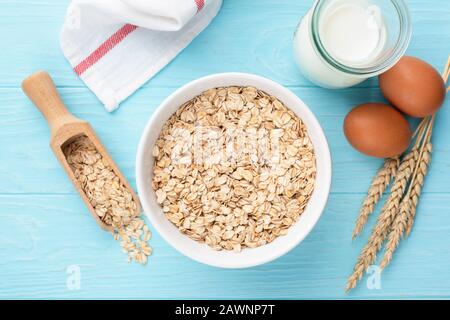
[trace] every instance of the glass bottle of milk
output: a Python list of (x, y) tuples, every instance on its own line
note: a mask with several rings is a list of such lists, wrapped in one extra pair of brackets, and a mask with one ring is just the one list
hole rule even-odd
[(411, 21), (407, 5), (403, 0), (316, 0), (313, 6), (303, 18), (299, 24), (294, 36), (294, 52), (296, 60), (304, 76), (314, 83), (322, 87), (335, 89), (350, 87), (359, 83), (371, 77), (379, 75), (395, 65), (405, 52), (409, 44), (411, 36)]

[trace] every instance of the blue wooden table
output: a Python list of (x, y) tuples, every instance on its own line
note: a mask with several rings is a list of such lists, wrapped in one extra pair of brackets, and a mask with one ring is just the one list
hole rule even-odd
[[(284, 0), (225, 0), (221, 12), (209, 27), (167, 67), (112, 114), (107, 113), (95, 97), (76, 76), (61, 54), (58, 38), (68, 0), (0, 0), (0, 131), (0, 298), (295, 298), (450, 298), (450, 171), (449, 100), (439, 114), (435, 131), (433, 160), (419, 208), (415, 227), (410, 238), (402, 243), (391, 265), (382, 275), (380, 289), (367, 285), (365, 278), (357, 289), (346, 295), (343, 290), (348, 275), (373, 226), (373, 218), (360, 239), (351, 242), (353, 224), (369, 183), (381, 160), (367, 158), (353, 150), (345, 140), (342, 130), (343, 118), (352, 106), (362, 102), (383, 100), (375, 80), (366, 82), (356, 88), (339, 91), (329, 91), (315, 87), (303, 78), (294, 64), (291, 49), (292, 36), (299, 19), (311, 5), (312, 1)], [(128, 179), (135, 187), (134, 160), (139, 137), (147, 121), (160, 102), (178, 87), (199, 77), (218, 72), (236, 71), (260, 74), (287, 86), (308, 104), (321, 122), (331, 147), (334, 171), (332, 190), (327, 208), (315, 229), (298, 247), (274, 262), (259, 267), (243, 270), (223, 270), (202, 265), (179, 254), (155, 233), (151, 243), (155, 251), (147, 266), (129, 265), (118, 243), (108, 234), (100, 230), (90, 215), (49, 149), (49, 130), (40, 113), (25, 97), (20, 88), (21, 80), (38, 69), (49, 70), (71, 111), (81, 118), (90, 121)], [(408, 54), (424, 58), (441, 71), (450, 52), (450, 1), (434, 0), (409, 0), (414, 22), (414, 34)], [(80, 274), (79, 284), (73, 279)]]

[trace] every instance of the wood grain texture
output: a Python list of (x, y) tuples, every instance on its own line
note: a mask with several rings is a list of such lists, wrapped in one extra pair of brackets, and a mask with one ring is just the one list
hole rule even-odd
[[(220, 13), (205, 32), (201, 34), (167, 67), (145, 86), (156, 87), (177, 87), (201, 76), (213, 73), (234, 71), (251, 72), (266, 76), (285, 85), (312, 87), (293, 66), (292, 45), (293, 32), (300, 19), (311, 6), (312, 0), (297, 1), (291, 0), (225, 0)], [(83, 87), (83, 84), (69, 68), (68, 64), (62, 55), (59, 46), (59, 34), (69, 0), (0, 0), (0, 36), (4, 47), (10, 50), (0, 50), (0, 86), (17, 86), (26, 76), (40, 68), (47, 70), (55, 77), (57, 85)], [(437, 67), (443, 68), (450, 49), (447, 30), (450, 30), (450, 1), (428, 0), (409, 0), (414, 26), (414, 35), (409, 52), (428, 60)], [(362, 86), (374, 86), (375, 82), (367, 82)]]
[[(351, 232), (364, 194), (381, 160), (368, 158), (355, 152), (345, 140), (342, 130), (343, 118), (353, 105), (369, 101), (383, 101), (375, 80), (368, 81), (355, 88), (339, 91), (324, 90), (313, 86), (300, 75), (293, 61), (291, 50), (292, 34), (300, 18), (310, 6), (312, 1), (278, 0), (225, 0), (221, 12), (211, 25), (167, 67), (112, 114), (107, 113), (95, 97), (74, 74), (59, 50), (58, 35), (68, 0), (0, 0), (0, 35), (2, 42), (0, 53), (0, 160), (0, 298), (289, 298), (450, 298), (450, 250), (448, 246), (450, 223), (450, 190), (448, 186), (450, 162), (450, 143), (447, 131), (450, 114), (448, 100), (438, 117), (435, 130), (433, 159), (419, 208), (415, 227), (410, 238), (402, 243), (392, 263), (382, 276), (382, 290), (369, 290), (364, 279), (360, 287), (348, 295), (343, 294), (345, 282), (374, 222), (373, 216), (360, 239), (351, 242)], [(49, 149), (49, 130), (41, 115), (20, 90), (20, 83), (26, 76), (39, 69), (47, 69), (55, 79), (64, 100), (71, 112), (91, 123), (116, 162), (134, 187), (134, 160), (139, 137), (148, 119), (163, 99), (181, 85), (201, 76), (217, 72), (239, 71), (260, 74), (286, 85), (309, 105), (322, 124), (330, 145), (333, 159), (333, 184), (329, 203), (318, 225), (302, 243), (287, 255), (270, 264), (246, 270), (223, 270), (201, 265), (179, 254), (156, 234), (151, 242), (155, 253), (147, 267), (127, 264), (119, 246), (109, 235), (98, 228)], [(423, 58), (439, 69), (443, 67), (450, 50), (450, 2), (437, 0), (409, 0), (414, 22), (414, 35), (409, 53)], [(67, 267), (78, 265), (81, 271), (81, 289), (73, 292), (66, 287)]]
[[(343, 293), (345, 281), (369, 231), (363, 232), (362, 238), (351, 242), (353, 222), (362, 194), (331, 194), (327, 209), (319, 223), (306, 240), (285, 256), (269, 264), (245, 270), (225, 270), (204, 266), (183, 256), (170, 247), (156, 233), (151, 241), (155, 253), (151, 258), (148, 266), (128, 265), (118, 243), (107, 233), (101, 231), (76, 195), (0, 195), (0, 223), (5, 231), (0, 234), (0, 268), (2, 275), (0, 282), (0, 298), (222, 298), (334, 298), (447, 296), (450, 276), (446, 271), (450, 268), (448, 242), (435, 239), (447, 239), (450, 229), (450, 218), (446, 211), (450, 198), (449, 194), (424, 194), (419, 210), (416, 227), (410, 239), (402, 243), (391, 265), (381, 277), (382, 290), (368, 290), (365, 282), (348, 296)], [(66, 288), (67, 268), (75, 264), (81, 268), (81, 291), (71, 291)], [(371, 218), (369, 227), (374, 226)]]

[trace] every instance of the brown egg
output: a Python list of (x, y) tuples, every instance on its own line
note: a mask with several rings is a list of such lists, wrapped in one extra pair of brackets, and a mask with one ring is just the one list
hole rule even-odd
[(412, 132), (406, 119), (399, 111), (392, 107), (381, 103), (367, 103), (355, 107), (346, 117), (344, 123), (344, 132), (351, 145), (357, 150), (367, 155), (382, 158), (397, 156), (404, 152), (408, 147), (412, 136)]
[(411, 116), (421, 118), (435, 113), (442, 105), (445, 98), (446, 91), (444, 81), (438, 72), (429, 64), (417, 58), (413, 57), (405, 56), (392, 68), (383, 74), (379, 76), (380, 87), (387, 100), (401, 111)]

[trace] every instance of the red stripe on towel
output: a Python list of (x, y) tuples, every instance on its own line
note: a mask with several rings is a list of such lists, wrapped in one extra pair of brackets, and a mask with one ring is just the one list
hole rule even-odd
[(198, 8), (197, 12), (201, 11), (203, 8), (205, 4), (205, 1), (203, 0), (195, 0), (196, 6), (197, 4), (197, 10)]
[[(137, 26), (129, 24), (126, 24), (117, 31), (103, 43), (86, 58), (81, 62), (74, 68), (75, 73), (79, 76), (83, 74), (87, 70), (91, 67), (107, 54), (110, 51), (127, 37), (132, 32), (137, 29)], [(197, 0), (195, 1), (201, 1)]]
[[(77, 65), (74, 68), (75, 73), (80, 76), (87, 70), (95, 64), (101, 59), (110, 51), (127, 37), (131, 33), (137, 29), (137, 26), (129, 24), (126, 24), (123, 26), (111, 36), (87, 57)], [(197, 12), (201, 11), (205, 4), (205, 0), (194, 0), (196, 4), (197, 8)]]

